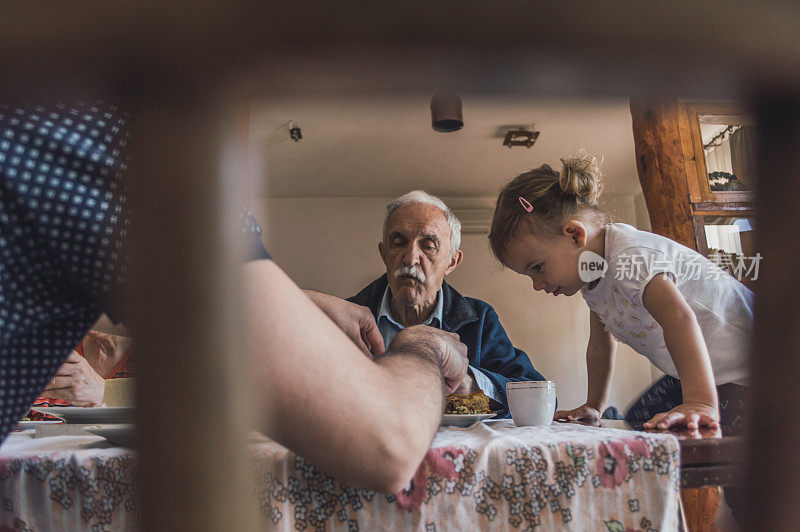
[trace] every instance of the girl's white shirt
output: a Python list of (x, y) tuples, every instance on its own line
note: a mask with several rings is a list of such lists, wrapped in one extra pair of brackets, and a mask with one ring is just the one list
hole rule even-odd
[(639, 230), (626, 224), (617, 223), (606, 226), (604, 259), (609, 263), (606, 273), (591, 290), (585, 284), (581, 292), (590, 309), (595, 312), (613, 336), (647, 358), (663, 372), (677, 378), (677, 371), (664, 342), (663, 330), (644, 306), (642, 296), (647, 285), (656, 274), (663, 273), (671, 277), (696, 316), (708, 350), (716, 385), (728, 383), (746, 384), (748, 376), (748, 360), (753, 319), (754, 295), (747, 287), (698, 252), (662, 236)]

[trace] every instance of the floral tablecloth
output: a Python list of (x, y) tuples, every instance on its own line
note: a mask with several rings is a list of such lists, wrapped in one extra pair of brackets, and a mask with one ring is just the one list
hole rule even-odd
[[(446, 427), (438, 432), (426, 457), (407, 488), (392, 496), (344, 485), (276, 443), (266, 439), (252, 443), (251, 460), (263, 530), (410, 530), (433, 531), (466, 530), (594, 530), (620, 532), (678, 529), (679, 465), (678, 443), (674, 436), (570, 425), (517, 428), (509, 419), (477, 424), (465, 429)], [(66, 530), (124, 530), (136, 528), (135, 456), (131, 451), (107, 446), (95, 437), (67, 436), (15, 442), (12, 437), (0, 450), (0, 530), (52, 530), (56, 528)]]
[(136, 530), (138, 521), (136, 487), (134, 480), (137, 475), (135, 455), (131, 450), (112, 446), (99, 436), (58, 436), (33, 439), (32, 435), (11, 433), (0, 449), (0, 532), (15, 532)]

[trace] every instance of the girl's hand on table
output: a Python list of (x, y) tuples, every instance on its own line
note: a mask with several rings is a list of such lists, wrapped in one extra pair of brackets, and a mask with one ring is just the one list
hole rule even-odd
[(648, 428), (667, 429), (674, 426), (684, 426), (690, 429), (697, 429), (701, 427), (709, 427), (714, 428), (719, 427), (719, 415), (716, 407), (701, 403), (686, 402), (678, 406), (667, 412), (657, 414), (650, 420), (643, 424), (644, 428)]
[(556, 421), (577, 421), (583, 423), (588, 423), (594, 425), (598, 425), (601, 418), (601, 414), (598, 409), (589, 403), (587, 403), (571, 410), (560, 410), (555, 413), (553, 419)]

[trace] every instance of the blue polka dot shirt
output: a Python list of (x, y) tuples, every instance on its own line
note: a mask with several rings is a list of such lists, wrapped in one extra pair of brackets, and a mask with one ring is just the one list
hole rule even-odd
[[(129, 135), (125, 114), (113, 106), (98, 104), (0, 106), (0, 443), (27, 410), (89, 328), (104, 311), (114, 317), (112, 296), (122, 288), (128, 268), (127, 238), (130, 222), (125, 181)], [(249, 258), (269, 258), (260, 241), (261, 228), (244, 208), (241, 219), (242, 233), (251, 237), (253, 248)]]

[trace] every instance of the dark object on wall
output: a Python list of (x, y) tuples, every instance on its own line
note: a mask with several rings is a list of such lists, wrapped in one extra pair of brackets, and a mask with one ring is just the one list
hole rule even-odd
[(302, 135), (301, 130), (298, 126), (293, 125), (290, 129), (289, 131), (291, 139), (297, 142), (302, 139)]
[(440, 132), (450, 132), (460, 130), (463, 126), (462, 103), (460, 97), (456, 95), (440, 94), (435, 94), (432, 99), (430, 104), (433, 129)]
[(506, 134), (503, 145), (508, 146), (510, 148), (514, 146), (524, 146), (528, 148), (532, 147), (536, 140), (537, 140), (540, 133), (539, 131), (519, 130), (509, 130)]

